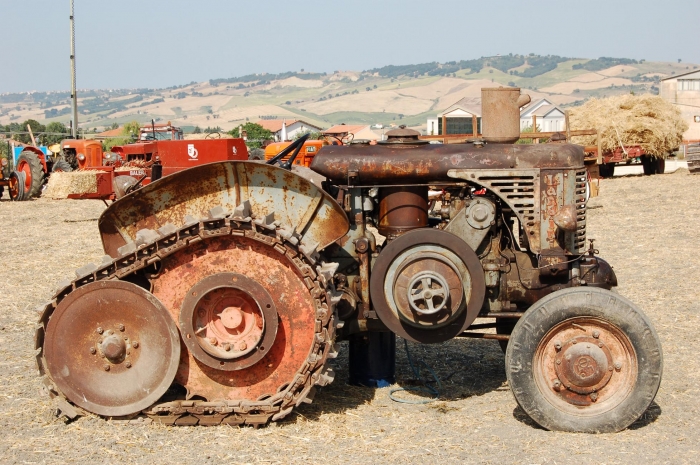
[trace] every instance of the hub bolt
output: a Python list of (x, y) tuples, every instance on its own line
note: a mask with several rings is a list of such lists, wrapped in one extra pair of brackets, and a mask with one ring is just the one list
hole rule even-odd
[(214, 337), (210, 337), (209, 340), (209, 342), (213, 345), (217, 345), (217, 339)]
[(241, 342), (239, 345), (239, 350), (243, 351), (247, 349), (247, 344), (245, 342)]
[(132, 347), (135, 349), (139, 347), (139, 343), (138, 341), (134, 341), (132, 344)]
[(130, 361), (127, 361), (125, 364), (126, 368), (130, 368), (132, 365)]
[(555, 341), (554, 344), (555, 349), (558, 351), (560, 351), (562, 347), (562, 345), (560, 341)]
[(105, 365), (104, 363), (103, 368), (105, 371), (109, 371), (110, 369), (110, 365), (106, 364)]
[(104, 331), (102, 327), (98, 327), (96, 331), (99, 334), (103, 334)]
[(557, 359), (556, 362), (557, 365), (560, 365), (561, 364), (561, 360), (559, 359)]
[(589, 396), (592, 402), (596, 402), (598, 397), (598, 394), (595, 392), (594, 392), (589, 395), (591, 396)]
[(622, 364), (619, 362), (615, 362), (614, 366), (617, 371), (620, 371), (621, 370)]
[(123, 324), (119, 324), (118, 327), (119, 331), (122, 332), (125, 330), (125, 326)]
[(594, 330), (592, 334), (593, 336), (593, 338), (599, 338), (600, 334), (601, 333), (597, 330)]
[(90, 353), (94, 355), (95, 353), (96, 355), (96, 351), (95, 347), (90, 347)]
[(224, 350), (228, 352), (229, 350), (230, 352), (231, 348), (230, 344), (224, 344)]
[(553, 388), (554, 390), (559, 391), (561, 388), (561, 382), (559, 380), (555, 380), (553, 384)]

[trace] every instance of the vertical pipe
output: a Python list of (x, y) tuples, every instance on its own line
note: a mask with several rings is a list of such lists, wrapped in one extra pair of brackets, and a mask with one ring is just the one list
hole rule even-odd
[(78, 117), (77, 102), (76, 79), (75, 50), (75, 37), (74, 14), (74, 0), (70, 0), (70, 41), (71, 49), (70, 53), (71, 67), (71, 90), (73, 123), (71, 127), (72, 137), (77, 139)]

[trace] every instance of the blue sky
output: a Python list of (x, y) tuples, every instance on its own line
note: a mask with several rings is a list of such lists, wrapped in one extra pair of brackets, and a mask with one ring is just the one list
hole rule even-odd
[[(256, 1), (222, 0), (75, 0), (77, 76), (78, 89), (160, 87), (261, 72), (359, 70), (388, 65), (457, 60), (512, 53), (552, 54), (585, 58), (605, 56), (664, 61), (700, 63), (700, 0), (567, 0), (551, 1), (385, 0), (260, 0)], [(0, 0), (0, 56), (2, 60), (0, 92), (68, 90), (70, 86), (69, 0)]]

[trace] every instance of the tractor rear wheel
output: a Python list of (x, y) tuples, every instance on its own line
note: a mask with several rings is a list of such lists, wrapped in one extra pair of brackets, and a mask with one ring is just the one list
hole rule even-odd
[(538, 424), (550, 430), (593, 433), (614, 432), (627, 428), (647, 410), (657, 393), (661, 379), (663, 363), (660, 341), (648, 318), (630, 301), (605, 289), (584, 287), (577, 287), (557, 291), (535, 303), (515, 325), (506, 354), (506, 375), (518, 405)]
[(41, 187), (43, 183), (45, 175), (43, 167), (38, 155), (33, 152), (24, 150), (26, 151), (21, 152), (17, 161), (17, 170), (23, 173), (25, 177), (24, 182), (24, 186), (25, 198), (28, 199), (39, 196), (41, 192)]

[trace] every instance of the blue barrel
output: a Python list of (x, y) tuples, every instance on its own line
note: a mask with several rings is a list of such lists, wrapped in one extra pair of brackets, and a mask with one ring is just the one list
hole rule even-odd
[(396, 335), (392, 332), (368, 332), (351, 335), (349, 339), (349, 384), (358, 386), (375, 387), (385, 387), (395, 383), (395, 359)]

